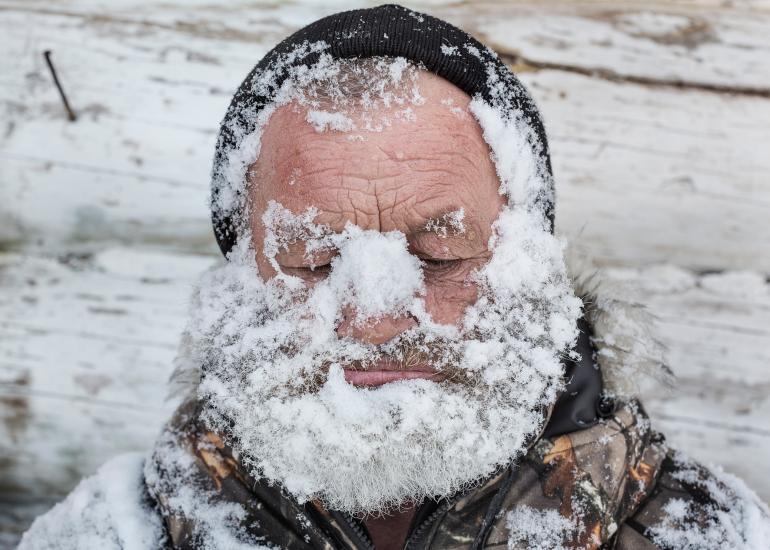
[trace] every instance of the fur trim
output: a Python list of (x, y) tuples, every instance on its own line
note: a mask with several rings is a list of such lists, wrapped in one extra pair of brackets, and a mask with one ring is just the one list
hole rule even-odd
[(597, 350), (596, 360), (602, 372), (605, 391), (619, 396), (637, 396), (659, 385), (670, 389), (674, 384), (674, 374), (665, 362), (666, 347), (655, 337), (653, 329), (656, 319), (644, 305), (634, 300), (630, 283), (612, 279), (585, 259), (579, 258), (575, 250), (569, 250), (565, 255), (569, 275), (576, 293), (584, 301), (584, 314), (592, 330), (592, 340)]
[(181, 401), (186, 401), (196, 396), (198, 387), (200, 383), (201, 373), (200, 365), (196, 359), (194, 354), (192, 341), (186, 330), (182, 334), (179, 346), (173, 363), (174, 369), (168, 381), (168, 392), (165, 400), (175, 400), (181, 397)]
[[(182, 333), (176, 355), (173, 363), (174, 369), (168, 381), (168, 391), (166, 401), (175, 400), (186, 401), (197, 397), (197, 393), (201, 380), (202, 369), (201, 360), (196, 352), (194, 342), (186, 326)], [(188, 307), (188, 315), (200, 308), (200, 301), (199, 297), (200, 285), (199, 281), (193, 288)], [(221, 265), (221, 260), (208, 269), (214, 270)]]

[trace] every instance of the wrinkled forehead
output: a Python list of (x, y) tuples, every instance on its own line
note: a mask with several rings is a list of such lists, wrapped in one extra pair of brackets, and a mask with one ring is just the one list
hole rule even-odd
[[(472, 201), (464, 207), (495, 205), (504, 194), (507, 207), (538, 213), (546, 231), (552, 228), (553, 189), (542, 127), (532, 125), (526, 115), (537, 111), (520, 111), (516, 102), (529, 99), (511, 73), (488, 70), (490, 97), (477, 93), (471, 97), (451, 83), (403, 58), (337, 59), (323, 53), (315, 64), (291, 66), (288, 78), (278, 82), (270, 69), (254, 75), (251, 90), (238, 91), (221, 130), (212, 175), (212, 214), (217, 238), (223, 251), (254, 226), (254, 203), (265, 205), (268, 200), (292, 200), (321, 208), (308, 195), (318, 190), (322, 195), (339, 197), (334, 207), (353, 216), (347, 219), (358, 225), (357, 216), (380, 216), (383, 209), (394, 213), (399, 205), (437, 197), (445, 202)], [(362, 194), (367, 196), (367, 204), (355, 204)], [(386, 230), (385, 223), (375, 228)]]
[[(448, 81), (425, 71), (418, 71), (414, 82), (403, 90), (406, 101), (363, 107), (358, 103), (336, 107), (325, 102), (316, 105), (294, 101), (276, 109), (263, 130), (260, 154), (248, 171), (248, 182), (252, 217), (261, 215), (269, 201), (276, 201), (296, 213), (313, 206), (319, 210), (322, 222), (338, 228), (348, 221), (364, 227), (386, 231), (408, 228), (462, 207), (469, 214), (490, 210), (496, 212), (502, 200), (499, 195), (500, 184), (481, 127), (468, 109), (471, 98)], [(485, 217), (478, 222), (490, 225), (494, 218)], [(336, 127), (318, 123), (336, 119)], [(419, 92), (419, 101), (412, 101), (415, 90)]]

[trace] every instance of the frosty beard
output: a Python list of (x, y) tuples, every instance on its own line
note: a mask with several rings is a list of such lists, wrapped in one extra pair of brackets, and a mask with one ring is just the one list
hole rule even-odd
[[(243, 235), (226, 264), (206, 273), (199, 287), (188, 332), (203, 372), (197, 394), (203, 405), (203, 421), (226, 437), (252, 475), (280, 484), (300, 502), (318, 498), (329, 508), (354, 513), (380, 513), (406, 502), (453, 494), (522, 456), (541, 429), (563, 385), (561, 358), (574, 342), (581, 303), (574, 295), (565, 273), (560, 242), (548, 232), (541, 215), (506, 207), (495, 224), (491, 261), (473, 276), (480, 292), (477, 302), (467, 310), (461, 328), (439, 325), (430, 319), (420, 298), (423, 283), (420, 262), (408, 252), (402, 233), (383, 234), (350, 226), (334, 240), (338, 253), (327, 278), (308, 288), (294, 277), (279, 275), (265, 283), (257, 271), (249, 235)], [(393, 382), (374, 388), (355, 387), (345, 381), (342, 368), (356, 362), (364, 365), (384, 355), (395, 358), (403, 348), (424, 351), (435, 370), (461, 374), (439, 382), (421, 379)], [(364, 323), (385, 314), (414, 316), (420, 324), (380, 347), (337, 336), (335, 330), (344, 306), (365, 312)]]

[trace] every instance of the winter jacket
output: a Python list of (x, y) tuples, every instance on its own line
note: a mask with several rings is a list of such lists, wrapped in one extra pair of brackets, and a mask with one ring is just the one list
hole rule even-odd
[[(596, 359), (596, 369), (567, 365), (568, 389), (551, 412), (549, 422), (522, 459), (462, 493), (423, 502), (418, 508), (405, 545), (409, 549), (517, 549), (710, 550), (715, 549), (770, 550), (770, 511), (739, 479), (716, 468), (706, 469), (666, 446), (663, 436), (654, 430), (638, 399), (596, 400), (602, 386), (589, 373), (602, 372), (605, 386), (618, 394), (622, 383), (660, 362), (639, 309), (615, 299), (606, 287), (586, 300), (594, 350), (580, 355)], [(67, 549), (132, 550), (185, 549), (373, 549), (364, 525), (354, 517), (324, 509), (317, 501), (300, 504), (278, 486), (252, 476), (222, 437), (199, 422), (197, 401), (189, 398), (177, 411), (160, 436), (149, 459), (139, 455), (114, 458), (94, 476), (83, 481), (66, 500), (36, 520), (22, 540), (19, 550)]]
[[(653, 430), (639, 402), (629, 400), (590, 428), (536, 441), (522, 461), (497, 473), (466, 492), (423, 503), (417, 510), (405, 548), (427, 550), (501, 548), (650, 550), (656, 548), (764, 548), (768, 546), (751, 546), (745, 530), (759, 528), (751, 525), (753, 513), (758, 525), (769, 522), (764, 505), (742, 493), (745, 489), (728, 475), (706, 470), (667, 448), (662, 436)], [(194, 405), (186, 405), (170, 423), (147, 468), (149, 486), (166, 524), (169, 548), (229, 547), (237, 543), (296, 550), (325, 549), (374, 549), (363, 523), (347, 514), (325, 510), (317, 501), (300, 505), (278, 487), (250, 476), (217, 434), (208, 431), (197, 422)], [(239, 508), (238, 520), (211, 538), (216, 527), (209, 524), (231, 505)], [(205, 507), (190, 505), (182, 495), (192, 487), (207, 502)], [(180, 456), (189, 457), (187, 471), (179, 472)]]

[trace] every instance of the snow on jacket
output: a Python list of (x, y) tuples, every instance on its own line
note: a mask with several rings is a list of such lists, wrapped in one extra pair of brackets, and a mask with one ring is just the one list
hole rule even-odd
[[(710, 550), (715, 549), (770, 550), (770, 511), (741, 480), (716, 468), (706, 469), (666, 446), (663, 436), (655, 431), (638, 400), (628, 396), (589, 427), (551, 436), (547, 433), (534, 442), (524, 458), (467, 491), (435, 501), (428, 500), (419, 507), (405, 548), (432, 550), (498, 548), (519, 549)], [(373, 549), (364, 525), (353, 517), (325, 509), (314, 501), (301, 505), (275, 485), (252, 477), (220, 436), (199, 423), (196, 400), (186, 400), (164, 430), (149, 458), (131, 454), (113, 459), (75, 489), (66, 500), (35, 521), (20, 543), (19, 550), (74, 549), (124, 550), (191, 549)], [(591, 279), (578, 280), (579, 291), (592, 291), (587, 314), (597, 349), (596, 356), (608, 388), (617, 393), (643, 372), (660, 368), (660, 355), (646, 328), (642, 311), (613, 297), (613, 292), (596, 288)]]
[[(558, 550), (564, 548), (632, 550), (770, 549), (770, 522), (767, 507), (736, 478), (717, 469), (709, 471), (668, 448), (637, 402), (629, 401), (593, 427), (553, 438), (540, 438), (520, 463), (503, 470), (470, 491), (420, 505), (406, 547), (410, 549), (496, 548)], [(23, 539), (19, 549), (89, 549), (154, 550), (164, 548), (187, 549), (373, 549), (363, 524), (351, 516), (324, 509), (315, 502), (300, 505), (278, 487), (250, 477), (217, 434), (206, 431), (197, 421), (193, 403), (179, 410), (160, 439), (151, 459), (144, 462), (139, 455), (127, 455), (111, 460), (95, 476), (82, 482), (65, 501), (37, 520)]]

